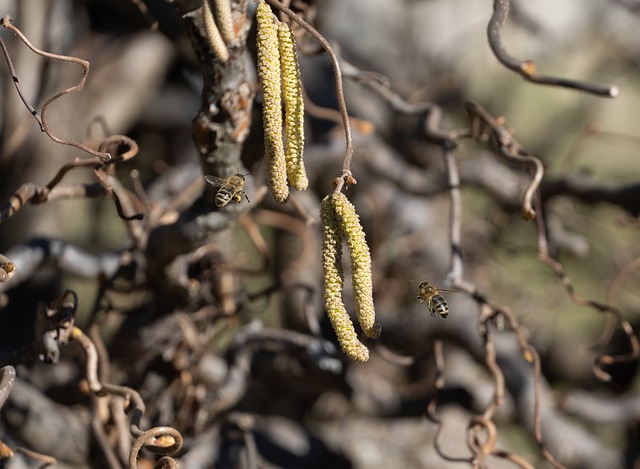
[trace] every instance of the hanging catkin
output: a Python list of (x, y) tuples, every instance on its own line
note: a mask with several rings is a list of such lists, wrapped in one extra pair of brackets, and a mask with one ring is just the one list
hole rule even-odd
[(282, 131), (283, 122), (282, 111), (281, 72), (278, 46), (277, 29), (274, 23), (271, 9), (265, 2), (259, 2), (256, 12), (257, 28), (257, 46), (258, 74), (262, 85), (263, 95), (263, 118), (267, 175), (267, 179), (271, 192), (278, 203), (285, 203), (289, 196)]
[(280, 23), (278, 27), (278, 36), (280, 59), (282, 75), (282, 84), (285, 112), (285, 118), (284, 122), (286, 142), (286, 159), (288, 179), (292, 186), (298, 190), (307, 190), (308, 182), (303, 160), (304, 136), (304, 105), (302, 94), (299, 66), (293, 33), (286, 23)]
[(369, 357), (368, 348), (358, 340), (353, 324), (343, 303), (342, 294), (344, 283), (342, 267), (342, 230), (335, 213), (332, 201), (332, 194), (323, 199), (321, 206), (321, 219), (323, 231), (323, 242), (324, 298), (325, 308), (340, 345), (344, 353), (351, 358), (361, 362), (367, 361)]

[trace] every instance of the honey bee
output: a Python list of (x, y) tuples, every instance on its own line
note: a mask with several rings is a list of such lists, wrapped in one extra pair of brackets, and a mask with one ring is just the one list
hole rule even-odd
[(432, 317), (436, 317), (436, 314), (443, 318), (447, 318), (449, 311), (448, 305), (445, 299), (440, 295), (440, 291), (453, 292), (456, 290), (438, 289), (428, 282), (424, 281), (418, 285), (418, 290), (419, 296), (415, 299), (420, 302), (427, 301), (427, 307)]
[(225, 179), (210, 175), (205, 175), (205, 180), (211, 185), (220, 187), (215, 196), (215, 205), (220, 208), (225, 206), (232, 201), (235, 203), (240, 203), (243, 195), (249, 203), (250, 201), (244, 189), (245, 183), (245, 175), (238, 173), (236, 173)]

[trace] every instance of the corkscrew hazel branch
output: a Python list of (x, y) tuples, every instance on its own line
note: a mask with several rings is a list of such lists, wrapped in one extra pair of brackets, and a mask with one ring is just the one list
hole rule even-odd
[(544, 167), (540, 159), (527, 154), (522, 147), (513, 137), (500, 121), (489, 114), (490, 113), (476, 103), (470, 102), (466, 102), (465, 107), (471, 119), (471, 126), (472, 136), (478, 138), (478, 129), (474, 128), (477, 124), (488, 127), (495, 140), (499, 155), (508, 160), (521, 164), (525, 164), (529, 166), (533, 173), (532, 179), (524, 195), (522, 217), (528, 220), (532, 220), (536, 218), (536, 212), (533, 206), (533, 199), (538, 190), (544, 174)]
[(506, 21), (508, 15), (510, 4), (510, 0), (494, 0), (493, 14), (488, 24), (487, 33), (489, 44), (496, 58), (506, 67), (522, 76), (525, 80), (542, 85), (556, 86), (579, 90), (598, 96), (614, 98), (618, 96), (620, 89), (616, 86), (610, 86), (575, 80), (538, 74), (536, 71), (536, 64), (532, 61), (519, 61), (510, 56), (503, 47), (501, 40), (501, 29)]
[(369, 357), (368, 348), (358, 340), (356, 332), (344, 305), (342, 298), (342, 293), (344, 282), (341, 260), (342, 256), (342, 231), (335, 213), (332, 201), (332, 194), (322, 199), (321, 208), (321, 219), (323, 231), (323, 256), (322, 260), (324, 273), (324, 300), (326, 310), (341, 347), (345, 354), (356, 361), (365, 362)]
[(280, 23), (278, 29), (278, 38), (282, 76), (282, 86), (285, 110), (286, 159), (288, 177), (292, 186), (299, 190), (306, 190), (308, 182), (303, 160), (304, 136), (304, 104), (301, 85), (299, 64), (298, 62), (293, 33), (286, 23)]
[(146, 408), (141, 396), (138, 392), (126, 386), (121, 386), (101, 382), (98, 375), (98, 353), (94, 343), (80, 328), (73, 326), (70, 337), (81, 346), (86, 356), (86, 378), (90, 391), (97, 396), (115, 395), (123, 398), (127, 404), (128, 410), (131, 414), (130, 429), (131, 436), (137, 438), (130, 452), (129, 459), (129, 469), (136, 469), (138, 453), (143, 446), (155, 453), (164, 455), (164, 467), (177, 467), (174, 460), (168, 456), (177, 452), (181, 448), (183, 441), (181, 434), (175, 429), (171, 427), (154, 427), (144, 432), (140, 427), (140, 422)]
[(17, 90), (22, 100), (38, 122), (42, 131), (46, 133), (49, 138), (59, 144), (73, 146), (99, 158), (104, 163), (108, 163), (111, 158), (111, 154), (98, 152), (78, 142), (57, 137), (48, 127), (46, 116), (46, 112), (50, 104), (59, 98), (72, 92), (82, 91), (89, 73), (89, 62), (80, 58), (55, 54), (39, 49), (33, 45), (19, 29), (12, 24), (12, 18), (9, 16), (4, 16), (0, 21), (0, 25), (10, 30), (17, 35), (30, 50), (39, 55), (51, 59), (79, 64), (83, 70), (82, 77), (78, 83), (57, 93), (45, 101), (41, 109), (39, 118), (33, 107), (29, 105), (19, 89), (16, 74), (5, 46), (0, 37), (0, 42), (12, 75)]
[(279, 203), (285, 203), (289, 197), (289, 189), (287, 183), (286, 168), (282, 130), (283, 121), (281, 104), (282, 100), (280, 60), (278, 46), (277, 29), (273, 21), (271, 8), (265, 2), (259, 2), (256, 11), (257, 31), (257, 51), (258, 73), (263, 89), (263, 118), (266, 160), (267, 160), (267, 177), (269, 186), (274, 197)]

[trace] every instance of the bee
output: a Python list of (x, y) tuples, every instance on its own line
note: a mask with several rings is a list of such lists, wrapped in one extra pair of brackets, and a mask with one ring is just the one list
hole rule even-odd
[(215, 196), (215, 205), (220, 208), (225, 206), (232, 201), (235, 203), (240, 203), (243, 195), (249, 203), (250, 201), (244, 189), (245, 183), (245, 175), (238, 173), (236, 173), (225, 179), (210, 175), (204, 176), (206, 181), (211, 185), (220, 187)]
[(438, 289), (428, 282), (424, 281), (418, 285), (418, 290), (419, 296), (415, 299), (420, 302), (427, 301), (427, 307), (432, 317), (436, 317), (436, 314), (443, 318), (447, 318), (449, 311), (448, 305), (446, 301), (440, 293), (440, 291), (453, 292), (456, 290)]

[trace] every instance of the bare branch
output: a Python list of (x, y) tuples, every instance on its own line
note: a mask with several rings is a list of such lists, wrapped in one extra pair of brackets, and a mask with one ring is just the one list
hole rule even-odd
[(493, 14), (488, 24), (487, 33), (490, 46), (496, 57), (504, 66), (519, 74), (526, 80), (537, 84), (555, 86), (579, 90), (598, 96), (614, 98), (618, 96), (619, 90), (617, 86), (600, 85), (587, 82), (555, 77), (539, 74), (536, 71), (536, 66), (534, 62), (528, 61), (521, 62), (511, 57), (505, 50), (502, 44), (501, 37), (501, 29), (506, 21), (509, 12), (510, 0), (494, 0)]

